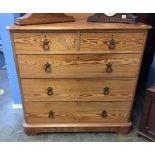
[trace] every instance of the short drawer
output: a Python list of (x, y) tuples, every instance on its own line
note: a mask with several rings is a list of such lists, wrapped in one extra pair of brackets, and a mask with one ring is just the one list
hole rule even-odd
[(22, 79), (21, 81), (22, 85), (24, 101), (131, 101), (133, 96), (135, 84), (136, 80), (134, 79), (81, 79)]
[(78, 41), (79, 43), (78, 33), (15, 33), (13, 34), (14, 38), (14, 42), (17, 55), (18, 54), (48, 54), (53, 52), (54, 51), (74, 51), (78, 50)]
[(131, 102), (52, 102), (25, 102), (24, 104), (25, 110), (26, 122), (29, 123), (39, 123), (43, 124), (54, 123), (121, 123), (128, 122), (129, 120), (129, 114), (131, 106)]
[(81, 33), (81, 37), (80, 50), (83, 51), (103, 51), (108, 53), (110, 52), (114, 52), (125, 53), (123, 52), (133, 53), (134, 51), (138, 52), (142, 52), (144, 42), (145, 34), (142, 32), (133, 33), (133, 32), (107, 32), (103, 33)]
[(135, 77), (137, 76), (139, 60), (140, 60), (140, 54), (99, 54), (95, 55), (89, 54), (91, 55), (17, 55), (18, 62), (19, 66), (20, 77), (23, 78), (71, 78), (90, 77)]

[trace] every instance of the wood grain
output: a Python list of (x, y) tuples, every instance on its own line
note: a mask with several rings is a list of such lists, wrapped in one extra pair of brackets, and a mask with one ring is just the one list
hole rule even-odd
[[(31, 124), (34, 123), (40, 123), (44, 124), (51, 123), (104, 123), (112, 123), (116, 122), (119, 123), (124, 123), (128, 122), (129, 118), (129, 111), (131, 104), (130, 102), (66, 102), (36, 102), (25, 102), (25, 104), (26, 122)], [(54, 112), (54, 116), (53, 118), (49, 118), (48, 116), (48, 112), (52, 110)], [(103, 118), (101, 115), (103, 110), (106, 110), (107, 114), (107, 117)]]
[(79, 19), (81, 20), (76, 20), (75, 22), (69, 23), (61, 23), (45, 24), (35, 25), (21, 26), (17, 26), (13, 25), (6, 28), (10, 30), (11, 31), (20, 31), (27, 30), (25, 31), (36, 30), (42, 30), (40, 31), (47, 30), (80, 30), (113, 30), (144, 30), (153, 28), (149, 25), (143, 23), (131, 24), (115, 23), (101, 23), (95, 22), (97, 23), (87, 22), (84, 18), (84, 20)]
[[(81, 52), (79, 53), (95, 53), (91, 51), (95, 51), (101, 53), (112, 53), (110, 52), (117, 53), (141, 53), (144, 42), (145, 33), (132, 33), (126, 32), (122, 33), (118, 32), (111, 32), (105, 33), (107, 32), (97, 33), (81, 33), (81, 35), (80, 36), (80, 32), (76, 33), (67, 33), (61, 32), (63, 33), (14, 33), (14, 39), (16, 51), (17, 54), (63, 54), (67, 53), (72, 54), (78, 54), (79, 49)], [(108, 43), (111, 39), (113, 34), (116, 43), (116, 47), (112, 50), (108, 48)], [(45, 38), (45, 35), (49, 42), (49, 50), (47, 51), (43, 49), (43, 43), (42, 43)]]
[(114, 132), (123, 134), (127, 134), (129, 132), (132, 125), (132, 123), (131, 122), (125, 123), (59, 123), (41, 124), (28, 124), (24, 122), (23, 127), (24, 125), (24, 130), (27, 135), (34, 135), (45, 132)]
[(25, 15), (19, 18), (16, 18), (14, 23), (17, 25), (26, 25), (41, 24), (54, 23), (69, 22), (73, 22), (75, 21), (73, 17), (69, 16), (65, 15), (67, 14), (61, 13), (45, 13), (47, 14), (43, 13), (26, 13)]
[[(143, 47), (144, 39), (145, 34), (143, 33), (119, 33), (115, 32), (113, 33), (107, 32), (109, 33), (104, 32), (106, 33), (82, 33), (81, 36), (80, 50), (85, 51), (117, 51), (121, 52), (122, 51), (129, 51), (132, 53), (135, 51), (141, 52)], [(116, 44), (114, 49), (109, 49), (109, 42), (112, 38), (115, 40)]]
[[(131, 101), (131, 100), (133, 96), (133, 92), (135, 85), (135, 80), (133, 79), (111, 79), (113, 80), (105, 79), (21, 79), (23, 91), (24, 101)], [(49, 86), (53, 88), (53, 95), (48, 96), (47, 93), (47, 89)], [(109, 87), (110, 91), (109, 95), (105, 95), (103, 94), (104, 90), (102, 90), (106, 87)]]
[[(129, 55), (123, 54), (104, 54), (100, 55), (47, 55), (19, 55), (17, 56), (19, 67), (20, 77), (23, 78), (71, 78), (100, 77), (136, 77), (136, 73), (137, 73), (140, 54), (127, 54)], [(108, 73), (106, 71), (107, 66), (105, 66), (109, 63), (113, 64), (112, 65), (112, 72)], [(45, 69), (45, 64), (48, 62), (51, 66), (51, 72), (46, 72)]]
[[(10, 31), (16, 65), (23, 103), (25, 120), (33, 123), (24, 123), (24, 129), (27, 134), (36, 134), (42, 132), (95, 132), (99, 131), (104, 132), (115, 132), (128, 133), (131, 126), (130, 118), (137, 80), (147, 36), (147, 30), (152, 27), (141, 23), (135, 24), (119, 24), (87, 23), (80, 15), (75, 23), (49, 24), (29, 26), (11, 26)], [(108, 49), (106, 44), (112, 34), (117, 44), (115, 50)], [(42, 65), (47, 61), (52, 64), (52, 72), (46, 74)], [(43, 51), (42, 42), (46, 37), (50, 42), (50, 49), (47, 51)], [(105, 73), (105, 63), (110, 62), (112, 63), (113, 71), (112, 73)], [(55, 112), (55, 116), (52, 121), (47, 118), (47, 112), (53, 108)], [(101, 113), (103, 109), (107, 111), (107, 119), (103, 120), (101, 118)], [(47, 96), (47, 89), (50, 85), (53, 89), (53, 95)], [(104, 96), (103, 91), (105, 87), (109, 87), (109, 94)]]
[[(17, 54), (28, 53), (37, 53), (41, 54), (52, 53), (52, 51), (74, 51), (78, 50), (78, 41), (79, 37), (78, 33), (14, 33), (14, 40), (16, 51)], [(44, 50), (43, 47), (43, 42), (45, 38), (49, 41), (49, 50)]]

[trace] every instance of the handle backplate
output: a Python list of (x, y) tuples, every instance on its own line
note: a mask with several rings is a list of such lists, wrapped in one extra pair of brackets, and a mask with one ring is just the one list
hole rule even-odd
[(110, 88), (106, 87), (103, 89), (103, 94), (106, 95), (107, 95), (111, 92), (109, 92), (109, 89)]
[(106, 64), (106, 71), (107, 73), (111, 73), (112, 71), (112, 64), (110, 62)]
[(113, 34), (111, 40), (108, 41), (108, 48), (111, 49), (115, 49), (116, 43), (116, 42), (113, 37)]
[(105, 110), (103, 110), (101, 114), (102, 119), (103, 118), (107, 118), (107, 111)]
[(47, 51), (49, 50), (49, 41), (46, 37), (46, 35), (43, 41), (42, 40), (43, 48), (46, 52)]
[(53, 95), (53, 88), (49, 87), (47, 89), (47, 94), (48, 96)]
[(54, 118), (54, 112), (52, 110), (48, 112), (48, 118)]
[(51, 63), (50, 65), (47, 61), (44, 65), (44, 68), (45, 72), (51, 72), (52, 71), (51, 67)]

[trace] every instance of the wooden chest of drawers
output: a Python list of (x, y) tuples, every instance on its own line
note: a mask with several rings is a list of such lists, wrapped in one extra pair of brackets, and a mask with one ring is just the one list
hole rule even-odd
[(42, 132), (80, 132), (89, 131), (87, 132), (99, 131), (118, 132), (127, 133), (132, 124), (130, 118), (131, 111), (136, 87), (137, 80), (148, 30), (150, 26), (139, 23), (135, 25), (131, 24), (114, 24), (92, 23), (87, 23), (84, 21), (77, 21), (74, 23), (48, 24), (44, 25), (24, 26), (10, 26), (9, 28), (11, 36), (15, 59), (23, 102), (24, 114), (25, 118), (24, 127), (27, 134), (36, 134)]

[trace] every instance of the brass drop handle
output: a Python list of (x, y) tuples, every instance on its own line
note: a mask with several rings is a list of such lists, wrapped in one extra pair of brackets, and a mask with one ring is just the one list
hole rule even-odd
[(54, 112), (52, 110), (48, 112), (48, 118), (54, 118)]
[(49, 49), (49, 42), (47, 38), (46, 39), (46, 35), (45, 38), (42, 42), (43, 44), (43, 49), (46, 51), (50, 50)]
[(51, 72), (52, 68), (51, 70), (51, 63), (50, 65), (47, 61), (44, 65), (45, 72)]
[(48, 96), (53, 95), (53, 88), (49, 87), (47, 89), (47, 94)]
[(116, 42), (113, 37), (113, 34), (111, 40), (109, 40), (108, 44), (108, 48), (111, 49), (115, 49), (116, 43)]
[(112, 64), (110, 62), (106, 64), (106, 71), (107, 73), (111, 73), (112, 71)]
[(109, 89), (110, 88), (106, 87), (103, 89), (103, 94), (106, 95), (107, 95), (111, 92), (109, 92)]
[(102, 119), (103, 118), (107, 118), (107, 111), (105, 110), (103, 110), (101, 114)]

